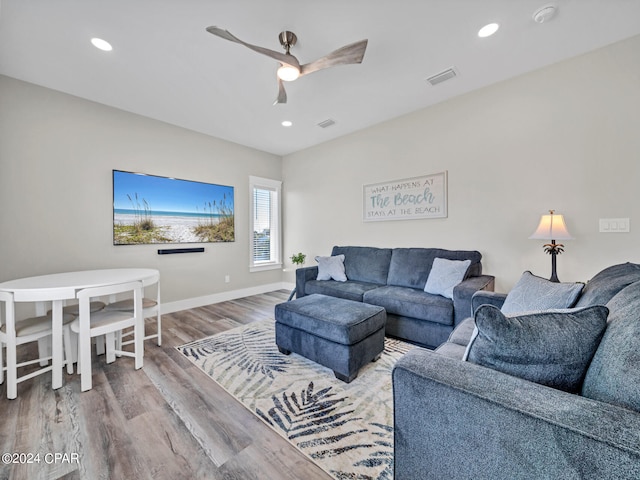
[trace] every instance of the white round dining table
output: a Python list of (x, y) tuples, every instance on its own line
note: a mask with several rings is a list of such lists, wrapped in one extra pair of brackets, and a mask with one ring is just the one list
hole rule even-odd
[(62, 312), (64, 301), (75, 299), (78, 291), (86, 288), (104, 286), (133, 281), (141, 281), (145, 286), (157, 281), (159, 274), (159, 270), (146, 268), (116, 268), (108, 269), (76, 271), (21, 278), (0, 283), (0, 290), (12, 293), (15, 302), (52, 302), (52, 388), (56, 389), (62, 387), (63, 359), (63, 331)]

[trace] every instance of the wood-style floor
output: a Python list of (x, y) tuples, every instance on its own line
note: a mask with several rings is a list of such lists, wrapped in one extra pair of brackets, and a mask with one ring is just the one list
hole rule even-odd
[[(132, 358), (122, 357), (107, 366), (103, 356), (93, 358), (93, 390), (80, 393), (80, 376), (64, 374), (64, 387), (55, 391), (51, 390), (51, 374), (45, 374), (18, 384), (18, 399), (7, 401), (5, 384), (0, 389), (0, 454), (5, 454), (0, 462), (0, 479), (105, 479), (256, 479), (327, 480), (332, 478), (258, 419), (177, 351), (174, 347), (248, 323), (273, 316), (274, 305), (286, 300), (289, 292), (282, 290), (169, 314), (163, 315), (163, 344), (159, 348), (153, 339), (146, 342), (143, 370), (134, 371)], [(147, 323), (147, 330), (153, 329), (154, 323)], [(18, 350), (22, 356), (33, 352)], [(14, 454), (7, 464), (7, 453)]]

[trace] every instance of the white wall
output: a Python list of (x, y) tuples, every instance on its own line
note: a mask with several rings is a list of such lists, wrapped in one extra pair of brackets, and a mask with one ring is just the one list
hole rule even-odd
[[(203, 304), (214, 298), (224, 298), (223, 292), (248, 291), (281, 282), (281, 271), (249, 273), (249, 248), (248, 187), (249, 175), (281, 179), (281, 158), (276, 156), (217, 139), (6, 77), (0, 77), (0, 281), (27, 276), (70, 270), (132, 266), (157, 268), (161, 271), (163, 303), (179, 302), (205, 296)], [(113, 246), (112, 241), (112, 169), (118, 169), (234, 186), (236, 242), (230, 243), (210, 243), (179, 246), (205, 246), (205, 253), (159, 256), (156, 250), (172, 246)], [(231, 279), (231, 283), (223, 283), (227, 273)]]
[[(640, 157), (640, 37), (634, 38), (472, 93), (285, 157), (283, 161), (285, 256), (300, 251), (308, 254), (307, 265), (313, 264), (312, 256), (329, 254), (334, 244), (364, 245), (392, 247), (416, 246), (479, 250), (483, 255), (484, 272), (496, 275), (496, 291), (507, 291), (525, 270), (549, 278), (551, 258), (542, 251), (543, 241), (528, 240), (540, 218), (549, 208), (563, 214), (574, 240), (565, 241), (566, 252), (558, 257), (558, 275), (562, 281), (585, 281), (607, 265), (628, 261), (640, 263), (640, 209), (639, 205)], [(362, 185), (440, 172), (448, 170), (448, 218), (364, 223), (362, 219)], [(610, 234), (598, 233), (598, 218), (630, 217), (631, 233)]]

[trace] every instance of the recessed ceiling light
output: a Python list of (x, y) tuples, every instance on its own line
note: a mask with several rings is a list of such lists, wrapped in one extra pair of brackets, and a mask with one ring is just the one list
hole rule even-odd
[(290, 121), (286, 120), (281, 122), (281, 125), (285, 127), (290, 127), (294, 124)]
[(495, 23), (490, 23), (481, 28), (478, 32), (478, 36), (482, 38), (488, 37), (494, 34), (499, 28), (499, 24)]
[(104, 51), (111, 51), (112, 47), (110, 43), (102, 39), (98, 38), (91, 38), (91, 43), (97, 48)]

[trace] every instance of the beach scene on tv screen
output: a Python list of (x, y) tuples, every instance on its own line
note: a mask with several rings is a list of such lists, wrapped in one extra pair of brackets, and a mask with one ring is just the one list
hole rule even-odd
[(201, 182), (114, 170), (113, 175), (113, 241), (115, 245), (178, 243), (234, 242), (234, 187)]

